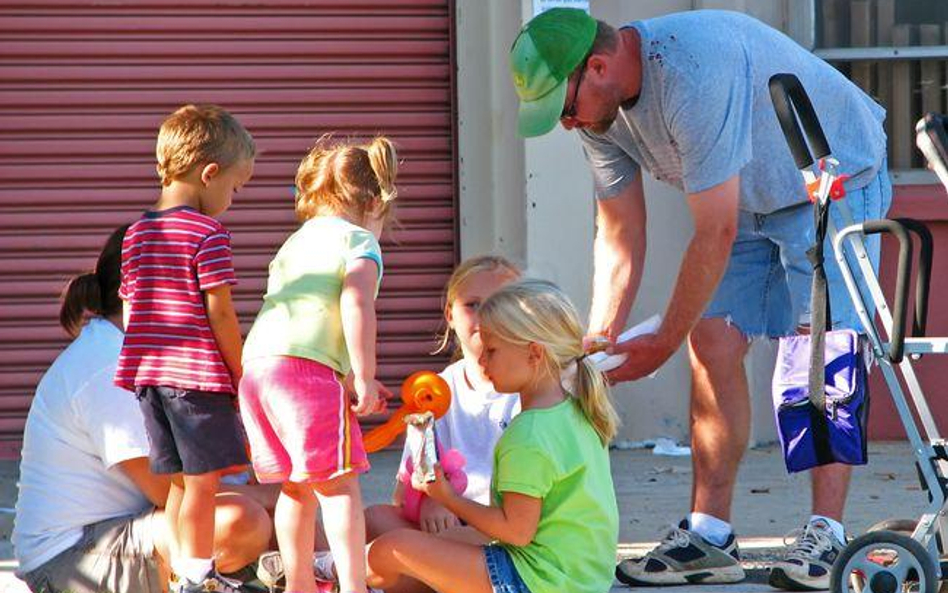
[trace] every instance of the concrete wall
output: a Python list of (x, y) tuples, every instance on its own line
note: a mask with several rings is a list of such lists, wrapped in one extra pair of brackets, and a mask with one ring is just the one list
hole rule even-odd
[[(461, 245), (463, 257), (493, 251), (523, 262), (531, 274), (551, 279), (561, 285), (584, 314), (588, 310), (591, 284), (594, 208), (591, 179), (577, 138), (559, 128), (542, 138), (525, 141), (515, 135), (517, 101), (507, 71), (507, 52), (521, 24), (532, 18), (533, 0), (458, 0), (458, 75), (461, 179)], [(630, 318), (630, 324), (664, 312), (692, 226), (683, 194), (646, 177), (649, 245), (642, 286)], [(619, 439), (637, 440), (666, 436), (688, 442), (688, 396), (690, 382), (687, 355), (683, 348), (660, 370), (656, 378), (614, 388), (614, 399), (624, 423)], [(617, 25), (633, 20), (694, 8), (721, 8), (744, 11), (786, 31), (798, 25), (785, 0), (591, 0), (591, 15)], [(754, 344), (748, 363), (754, 409), (752, 441), (767, 442), (775, 438), (769, 392), (774, 350), (769, 343)]]

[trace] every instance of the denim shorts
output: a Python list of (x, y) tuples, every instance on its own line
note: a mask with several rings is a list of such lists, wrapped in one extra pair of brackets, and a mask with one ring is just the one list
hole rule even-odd
[(517, 571), (508, 551), (500, 545), (492, 544), (483, 547), (489, 576), (492, 587), (493, 593), (530, 593)]
[[(761, 336), (778, 337), (794, 333), (797, 325), (809, 325), (812, 267), (805, 254), (814, 241), (813, 206), (808, 202), (767, 214), (759, 214), (740, 211), (737, 235), (725, 274), (703, 318), (724, 318), (749, 338)], [(891, 205), (892, 191), (885, 160), (877, 176), (865, 187), (848, 191), (844, 199), (855, 222), (883, 218)], [(864, 332), (844, 282), (828, 237), (823, 250), (833, 324), (836, 329), (846, 328)], [(878, 271), (880, 251), (880, 235), (872, 235), (865, 242), (873, 267)], [(835, 201), (830, 211), (834, 226), (839, 230), (844, 227), (841, 215)], [(846, 253), (864, 294), (868, 295), (850, 249)]]
[(157, 474), (184, 474), (197, 475), (248, 464), (244, 433), (235, 404), (236, 400), (232, 394), (189, 390), (158, 386), (146, 386), (136, 389), (150, 447), (150, 469)]

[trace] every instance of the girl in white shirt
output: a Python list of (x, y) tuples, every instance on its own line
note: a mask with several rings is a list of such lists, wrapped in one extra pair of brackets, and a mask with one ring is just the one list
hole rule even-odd
[[(436, 421), (436, 431), (444, 450), (457, 449), (466, 459), (465, 472), (469, 481), (463, 496), (488, 505), (494, 446), (509, 422), (519, 411), (519, 398), (497, 393), (477, 362), (483, 349), (478, 326), (478, 309), (485, 299), (506, 284), (519, 278), (522, 272), (505, 258), (494, 256), (479, 256), (464, 261), (454, 271), (447, 284), (445, 292), (445, 318), (447, 327), (437, 352), (446, 350), (453, 342), (456, 360), (440, 373), (452, 390), (452, 401), (446, 415)], [(457, 517), (439, 504), (426, 497), (422, 503), (418, 525), (403, 518), (401, 510), (405, 485), (397, 481), (391, 505), (377, 505), (366, 509), (366, 521), (369, 541), (394, 528), (413, 528), (432, 533), (441, 533), (461, 525)], [(402, 462), (408, 453), (407, 445)]]

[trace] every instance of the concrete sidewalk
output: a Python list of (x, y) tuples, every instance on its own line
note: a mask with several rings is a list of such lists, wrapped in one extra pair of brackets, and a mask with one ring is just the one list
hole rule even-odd
[[(738, 534), (749, 577), (743, 584), (726, 586), (684, 586), (671, 589), (676, 593), (715, 593), (721, 591), (752, 593), (774, 590), (767, 585), (766, 567), (778, 554), (783, 534), (802, 525), (809, 516), (810, 499), (807, 475), (787, 476), (778, 448), (768, 447), (748, 451), (740, 473), (733, 508), (733, 523)], [(619, 557), (642, 556), (661, 536), (664, 526), (677, 522), (688, 509), (692, 473), (689, 457), (654, 456), (650, 450), (612, 451), (612, 467), (621, 517)], [(851, 535), (858, 535), (876, 522), (891, 518), (919, 518), (927, 500), (919, 486), (910, 449), (905, 443), (870, 443), (870, 465), (854, 470), (846, 517), (847, 529)], [(386, 502), (391, 491), (398, 453), (387, 451), (372, 456), (373, 470), (362, 479), (366, 504)], [(9, 539), (13, 516), (0, 510), (0, 593), (26, 591), (11, 575), (15, 567)], [(16, 502), (17, 462), (0, 462), (0, 507), (11, 508)], [(615, 586), (613, 592), (628, 591), (625, 587)]]

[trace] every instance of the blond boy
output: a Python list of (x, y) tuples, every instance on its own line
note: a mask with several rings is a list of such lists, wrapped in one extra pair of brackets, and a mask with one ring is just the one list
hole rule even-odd
[(228, 231), (215, 219), (230, 207), (233, 196), (251, 178), (256, 151), (252, 136), (231, 114), (213, 105), (185, 105), (166, 118), (159, 131), (156, 154), (162, 187), (158, 202), (127, 230), (122, 249), (122, 279), (119, 295), (123, 301), (125, 337), (115, 377), (116, 385), (135, 392), (143, 412), (150, 445), (150, 466), (154, 473), (173, 475), (166, 510), (171, 542), (172, 592), (237, 591), (238, 584), (221, 577), (213, 564), (214, 502), (221, 474), (249, 462), (233, 399), (241, 374), (241, 334), (229, 291), (235, 279)]

